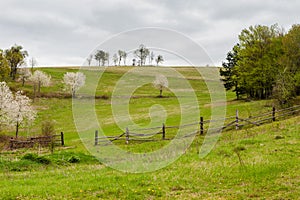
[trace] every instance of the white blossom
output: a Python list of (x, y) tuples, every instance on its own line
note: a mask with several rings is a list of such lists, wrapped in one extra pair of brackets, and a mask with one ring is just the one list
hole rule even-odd
[(43, 71), (36, 70), (29, 79), (29, 80), (33, 82), (34, 86), (34, 94), (36, 91), (36, 87), (38, 87), (38, 93), (40, 93), (40, 88), (43, 86), (49, 86), (50, 84), (51, 76), (46, 74), (47, 73), (41, 72)]
[(46, 74), (47, 73), (41, 72), (43, 71), (36, 70), (32, 75), (30, 78), (30, 82), (31, 81), (37, 84), (40, 84), (40, 86), (49, 86), (50, 84), (51, 76)]
[(12, 126), (16, 127), (16, 137), (18, 134), (19, 127), (24, 126), (28, 126), (34, 120), (36, 116), (36, 112), (31, 105), (31, 100), (20, 92), (19, 90), (14, 96), (11, 91), (5, 82), (0, 82), (0, 126), (1, 128), (5, 126)]
[(12, 93), (9, 88), (5, 82), (0, 82), (0, 130), (1, 128), (1, 127), (9, 124), (9, 118), (8, 113), (10, 112), (11, 108), (11, 103), (13, 99), (13, 97)]
[(86, 77), (83, 73), (79, 72), (76, 73), (72, 72), (68, 72), (65, 74), (63, 80), (67, 91), (71, 92), (71, 93), (74, 98), (76, 93), (83, 85), (84, 87)]
[(162, 97), (162, 92), (164, 88), (168, 88), (168, 82), (167, 78), (163, 75), (159, 74), (160, 75), (156, 75), (156, 77), (153, 83), (153, 86), (158, 89), (159, 89), (160, 93), (160, 95), (158, 96)]
[(36, 114), (36, 112), (31, 105), (31, 100), (26, 96), (24, 94), (23, 96), (21, 91), (18, 91), (15, 95), (13, 100), (11, 103), (11, 112), (9, 112), (9, 117), (11, 121), (11, 125), (16, 127), (16, 138), (18, 135), (19, 127), (24, 126), (28, 126), (35, 120), (37, 112)]
[(27, 81), (32, 75), (32, 74), (29, 68), (20, 68), (18, 72), (20, 76), (20, 80), (22, 81), (22, 85), (24, 86), (26, 80)]

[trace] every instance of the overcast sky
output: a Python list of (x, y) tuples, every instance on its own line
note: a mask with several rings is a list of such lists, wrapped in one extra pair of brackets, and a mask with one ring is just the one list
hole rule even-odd
[[(38, 0), (0, 0), (1, 9), (0, 16), (0, 48), (4, 49), (16, 44), (22, 45), (31, 55), (37, 59), (39, 66), (63, 66), (82, 65), (86, 58), (98, 45), (112, 36), (121, 32), (144, 27), (158, 27), (175, 30), (194, 40), (203, 47), (216, 65), (220, 65), (225, 58), (227, 53), (238, 40), (238, 35), (243, 29), (255, 24), (270, 25), (277, 23), (287, 31), (294, 24), (299, 23), (300, 14), (300, 0), (294, 0), (195, 0), (86, 0), (82, 1), (70, 0), (51, 0), (46, 1)], [(175, 64), (170, 60), (166, 59), (165, 64)]]

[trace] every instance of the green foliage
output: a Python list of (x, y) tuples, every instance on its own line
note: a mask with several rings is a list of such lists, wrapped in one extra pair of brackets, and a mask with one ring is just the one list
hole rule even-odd
[(292, 27), (286, 35), (284, 36), (283, 41), (283, 47), (285, 55), (283, 59), (284, 59), (284, 63), (285, 67), (287, 67), (290, 72), (294, 74), (298, 72), (300, 72), (300, 47), (299, 49), (300, 43), (300, 26), (298, 23), (297, 25), (293, 25)]
[(79, 163), (80, 162), (80, 158), (77, 156), (71, 155), (73, 156), (69, 157), (67, 161), (70, 163)]
[[(43, 148), (40, 155), (35, 154), (27, 159), (20, 159), (14, 154), (9, 158), (5, 159), (3, 153), (0, 154), (0, 196), (4, 199), (135, 199), (229, 199), (261, 198), (296, 199), (300, 194), (298, 172), (299, 166), (299, 159), (295, 156), (299, 151), (299, 117), (247, 130), (231, 131), (224, 133), (213, 150), (206, 158), (200, 159), (198, 153), (200, 145), (205, 137), (197, 136), (195, 141), (186, 151), (184, 155), (168, 167), (152, 173), (136, 174), (123, 173), (101, 165), (97, 159), (87, 153), (78, 136), (72, 116), (72, 99), (40, 98), (34, 105), (40, 110), (38, 119), (31, 130), (35, 133), (40, 133), (41, 123), (49, 116), (56, 121), (60, 131), (64, 132), (68, 146), (51, 154), (45, 153)], [(176, 125), (180, 120), (180, 110), (176, 99), (171, 91), (166, 91), (167, 99), (155, 98), (156, 90), (149, 84), (138, 88), (133, 94), (136, 98), (130, 99), (130, 113), (134, 121), (141, 125), (149, 123), (148, 110), (152, 105), (159, 104), (163, 106), (168, 113), (167, 125)], [(197, 70), (190, 68), (179, 68), (178, 71), (186, 77), (195, 91), (201, 107), (201, 115), (208, 120), (210, 116), (210, 110), (209, 106), (210, 98), (204, 82), (200, 75), (196, 76)], [(255, 116), (259, 113), (269, 112), (271, 107), (265, 107), (272, 101), (253, 101), (249, 102), (233, 101), (234, 93), (228, 92), (227, 116), (233, 116), (236, 109), (239, 109), (241, 118), (249, 116), (248, 110), (251, 110), (251, 115)], [(95, 107), (102, 128), (108, 133), (114, 134), (120, 130), (115, 124), (110, 108), (111, 104), (111, 99), (97, 99)], [(106, 95), (110, 97), (114, 86), (126, 71), (133, 68), (110, 68), (103, 74), (95, 95)], [(46, 68), (42, 70), (52, 75), (54, 83), (44, 92), (55, 93), (63, 90), (59, 85), (65, 72), (76, 70), (65, 68)], [(122, 140), (119, 147), (137, 152), (145, 152), (165, 146), (169, 141), (140, 144), (136, 143), (125, 146)], [(51, 163), (47, 165), (36, 161), (39, 156), (50, 159)], [(81, 161), (75, 164), (68, 162), (74, 158)], [(277, 140), (275, 135), (283, 135), (284, 139)], [(235, 147), (240, 147), (237, 152), (234, 151)], [(91, 71), (86, 73), (96, 73)]]
[(55, 121), (53, 120), (46, 120), (42, 122), (42, 135), (47, 136), (51, 136), (55, 134)]
[(296, 91), (297, 95), (300, 95), (300, 71), (296, 73), (294, 77)]
[(14, 45), (9, 49), (5, 50), (5, 56), (8, 61), (9, 64), (11, 69), (10, 72), (10, 77), (14, 80), (15, 80), (17, 73), (17, 69), (24, 64), (25, 64), (25, 59), (28, 55), (27, 51), (23, 50), (23, 47), (18, 45)]
[(290, 31), (286, 34), (276, 24), (269, 27), (260, 25), (251, 26), (247, 29), (244, 29), (239, 36), (239, 44), (233, 47), (235, 48), (227, 54), (227, 62), (223, 62), (223, 67), (220, 71), (220, 74), (227, 90), (234, 90), (238, 99), (241, 94), (246, 94), (248, 98), (257, 99), (266, 99), (274, 97), (280, 105), (290, 106), (295, 95), (300, 93), (300, 63), (299, 59), (300, 55), (300, 25), (294, 25)]
[(288, 74), (289, 73), (294, 79), (294, 88), (297, 95), (299, 95), (300, 93), (300, 47), (300, 24), (295, 24), (284, 37), (283, 39), (283, 43), (284, 55), (282, 59), (282, 64)]
[(222, 78), (223, 83), (224, 81), (224, 85), (226, 89), (227, 90), (233, 90), (236, 94), (237, 99), (244, 93), (244, 89), (240, 86), (239, 75), (237, 70), (238, 52), (240, 48), (240, 45), (238, 44), (233, 47), (232, 51), (228, 52), (226, 59), (227, 61), (222, 63), (223, 68), (220, 69), (220, 75)]
[[(197, 137), (197, 142), (193, 143), (183, 156), (169, 166), (156, 172), (138, 174), (122, 173), (94, 162), (85, 162), (83, 158), (88, 156), (73, 152), (63, 151), (48, 156), (52, 161), (51, 165), (45, 165), (27, 160), (22, 160), (15, 162), (7, 162), (0, 159), (0, 167), (2, 171), (0, 175), (0, 196), (4, 199), (132, 199), (255, 199), (267, 199), (271, 198), (282, 199), (297, 199), (300, 194), (299, 176), (298, 172), (300, 165), (299, 159), (296, 155), (299, 151), (300, 143), (298, 122), (300, 117), (253, 128), (246, 131), (231, 131), (222, 135), (217, 145), (206, 158), (200, 159), (197, 152), (199, 145), (203, 138)], [(63, 162), (72, 156), (80, 156), (80, 164), (74, 164)], [(284, 136), (284, 139), (276, 139), (276, 135)]]
[(237, 62), (238, 69), (238, 73), (240, 78), (240, 83), (245, 89), (246, 94), (251, 98), (264, 99), (269, 98), (272, 94), (272, 88), (274, 84), (278, 70), (278, 60), (281, 55), (280, 46), (278, 46), (280, 43), (281, 32), (277, 25), (274, 25), (270, 27), (258, 25), (256, 26), (251, 26), (247, 29), (243, 30), (239, 37), (241, 47), (238, 53), (239, 58)]
[(38, 156), (37, 154), (30, 153), (26, 154), (21, 158), (27, 160), (36, 161), (36, 160)]
[(51, 164), (51, 160), (48, 158), (44, 156), (39, 156), (36, 154), (28, 153), (30, 154), (26, 154), (21, 158), (24, 160), (28, 160), (41, 164), (47, 165)]
[(36, 158), (36, 162), (42, 164), (49, 165), (51, 162), (52, 161), (48, 158), (43, 156), (40, 156)]
[(276, 83), (273, 90), (274, 92), (273, 96), (275, 99), (277, 104), (281, 107), (286, 108), (292, 106), (293, 99), (294, 99), (296, 95), (295, 92), (295, 86), (293, 77), (289, 72), (285, 71), (285, 72), (279, 74), (277, 78)]

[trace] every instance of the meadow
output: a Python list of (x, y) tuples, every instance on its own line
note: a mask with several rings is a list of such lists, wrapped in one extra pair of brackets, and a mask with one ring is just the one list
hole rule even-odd
[[(57, 147), (52, 155), (47, 148), (22, 149), (14, 151), (2, 151), (0, 155), (0, 195), (2, 199), (171, 199), (297, 199), (300, 195), (300, 156), (299, 116), (261, 126), (223, 132), (215, 147), (209, 155), (204, 158), (199, 158), (199, 148), (206, 136), (197, 136), (191, 145), (180, 158), (167, 167), (153, 172), (137, 174), (121, 172), (107, 167), (90, 155), (81, 140), (75, 126), (72, 109), (72, 98), (63, 89), (62, 76), (66, 72), (79, 70), (75, 68), (46, 68), (40, 69), (52, 76), (52, 83), (50, 87), (43, 88), (41, 97), (35, 99), (34, 105), (38, 112), (38, 116), (32, 127), (23, 129), (19, 135), (28, 136), (40, 134), (41, 122), (50, 119), (55, 120), (56, 131), (65, 133), (65, 147)], [(163, 92), (164, 98), (157, 98), (159, 92), (149, 84), (145, 84), (135, 90), (129, 100), (129, 110), (132, 121), (141, 126), (147, 126), (152, 121), (148, 109), (155, 105), (159, 105), (163, 107), (167, 115), (166, 124), (170, 126), (180, 124), (180, 99), (171, 91), (167, 90)], [(111, 99), (115, 86), (125, 73), (132, 69), (131, 67), (109, 67), (103, 73), (101, 79), (97, 84), (96, 90), (95, 109), (98, 121), (103, 131), (109, 135), (119, 135), (123, 130), (115, 122), (111, 107)], [(205, 119), (209, 119), (211, 114), (210, 96), (206, 85), (201, 76), (194, 68), (175, 68), (188, 81), (196, 95), (201, 114)], [(272, 110), (272, 100), (256, 101), (235, 100), (234, 92), (227, 92), (226, 117), (234, 116), (237, 108), (241, 117), (248, 117)], [(154, 151), (169, 143), (169, 141), (145, 142), (132, 142), (127, 145), (122, 141), (115, 143), (122, 149), (142, 153)], [(20, 87), (28, 96), (32, 95), (32, 85), (27, 82), (23, 88), (20, 83), (15, 83), (10, 85), (15, 90)], [(85, 73), (96, 74), (97, 70), (86, 70)], [(87, 132), (93, 136), (94, 130), (88, 128)], [(13, 130), (1, 134), (13, 135)], [(86, 81), (87, 88), (93, 83)], [(176, 133), (170, 132), (167, 138)], [(150, 77), (146, 74), (144, 78)]]

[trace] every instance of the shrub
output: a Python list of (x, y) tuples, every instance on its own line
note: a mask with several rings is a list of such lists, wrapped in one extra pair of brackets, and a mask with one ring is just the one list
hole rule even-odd
[(42, 124), (42, 135), (47, 136), (51, 136), (55, 134), (55, 122), (52, 120), (45, 120), (47, 121), (43, 121)]
[(48, 158), (42, 156), (38, 156), (40, 157), (37, 157), (36, 162), (42, 164), (49, 165), (51, 162), (52, 161)]
[(36, 161), (36, 160), (38, 156), (37, 154), (29, 153), (27, 154), (25, 154), (22, 158), (22, 160), (25, 160)]
[(29, 154), (25, 154), (22, 158), (24, 160), (28, 160), (38, 163), (47, 165), (51, 163), (51, 160), (49, 158), (42, 156), (38, 156), (37, 154), (27, 153)]
[(80, 162), (80, 158), (77, 156), (71, 155), (73, 156), (69, 157), (67, 161), (70, 163), (79, 163)]

